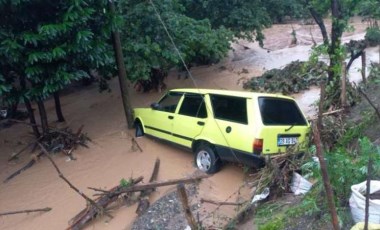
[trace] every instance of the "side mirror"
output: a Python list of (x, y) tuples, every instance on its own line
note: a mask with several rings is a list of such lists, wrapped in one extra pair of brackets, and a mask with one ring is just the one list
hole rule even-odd
[(151, 104), (151, 108), (154, 110), (160, 109), (158, 108), (160, 107), (159, 103), (155, 102)]

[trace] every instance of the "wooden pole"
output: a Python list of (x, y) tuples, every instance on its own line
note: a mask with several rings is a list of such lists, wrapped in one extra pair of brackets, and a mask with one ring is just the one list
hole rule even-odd
[(187, 194), (184, 185), (181, 183), (177, 185), (177, 192), (183, 207), (187, 221), (192, 230), (194, 230), (198, 229), (198, 227), (194, 217), (192, 213), (189, 205), (188, 200)]
[(367, 52), (363, 51), (361, 56), (362, 64), (361, 72), (362, 76), (362, 80), (364, 84), (368, 83), (366, 81), (366, 53)]
[(341, 90), (341, 103), (343, 108), (345, 108), (347, 104), (346, 93), (346, 82), (347, 77), (346, 64), (347, 66), (346, 62), (343, 62), (342, 65), (342, 70), (341, 87), (342, 85)]
[(366, 191), (366, 195), (365, 212), (365, 221), (364, 230), (368, 230), (369, 212), (369, 208), (370, 190), (370, 184), (371, 180), (372, 166), (373, 162), (371, 156), (368, 162), (367, 175)]
[[(313, 126), (313, 132), (314, 140), (316, 147), (316, 154), (319, 160), (322, 177), (326, 193), (327, 200), (330, 211), (332, 222), (333, 228), (334, 230), (338, 230), (340, 229), (334, 200), (334, 197), (328, 174), (327, 167), (324, 156), (322, 148), (322, 145), (320, 135), (320, 130), (321, 124), (316, 124), (318, 125)], [(321, 96), (319, 104), (319, 108), (321, 108), (323, 103), (324, 103), (324, 98), (322, 97), (324, 94), (324, 87), (321, 87)], [(318, 111), (318, 123), (321, 122), (321, 117), (322, 111)]]

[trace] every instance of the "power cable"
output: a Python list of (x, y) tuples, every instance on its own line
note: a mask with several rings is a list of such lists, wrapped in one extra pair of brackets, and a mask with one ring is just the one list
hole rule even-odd
[[(165, 31), (168, 36), (178, 55), (187, 72), (195, 87), (198, 91), (201, 94), (200, 90), (196, 82), (188, 68), (184, 60), (175, 43), (167, 28), (156, 7), (152, 0), (149, 0), (155, 12)], [(224, 134), (218, 122), (215, 122), (219, 130), (223, 137), (223, 138), (227, 144), (228, 148), (237, 161), (238, 163), (242, 163), (238, 157), (237, 157), (235, 152), (232, 150), (231, 146), (228, 141), (228, 140)], [(206, 108), (210, 111), (212, 111), (207, 104), (206, 102), (205, 105), (209, 108)]]

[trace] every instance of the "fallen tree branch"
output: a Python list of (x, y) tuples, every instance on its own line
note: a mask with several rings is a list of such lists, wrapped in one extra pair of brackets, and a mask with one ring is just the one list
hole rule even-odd
[(13, 173), (4, 180), (3, 183), (6, 183), (12, 179), (16, 176), (20, 174), (24, 171), (28, 169), (34, 165), (37, 161), (43, 154), (43, 152), (41, 152), (38, 154), (31, 160), (25, 165), (21, 168), (15, 172)]
[(134, 148), (137, 147), (141, 153), (142, 152), (144, 151), (142, 149), (134, 137), (133, 136), (131, 140), (132, 142), (132, 149), (136, 149)]
[(33, 209), (25, 210), (15, 211), (0, 213), (0, 216), (11, 215), (15, 214), (28, 213), (26, 214), (33, 212), (47, 212), (52, 210), (52, 208), (48, 207), (40, 209)]
[(112, 218), (113, 218), (110, 214), (106, 213), (102, 207), (97, 204), (91, 199), (82, 192), (71, 183), (62, 173), (43, 145), (40, 143), (38, 143), (40, 147), (45, 155), (50, 161), (53, 165), (57, 172), (60, 178), (66, 182), (69, 186), (71, 188), (84, 198), (87, 201), (95, 208), (96, 208), (98, 213), (104, 214), (109, 217)]
[[(71, 226), (67, 229), (81, 229), (92, 220), (96, 218), (99, 214), (103, 214), (98, 212), (96, 208), (89, 206), (91, 207), (87, 207), (81, 211), (73, 218), (70, 220)], [(108, 205), (117, 200), (119, 196), (120, 195), (116, 192), (123, 188), (121, 185), (119, 185), (114, 187), (108, 191), (104, 193), (96, 200), (96, 204), (104, 209), (108, 207)], [(132, 186), (142, 181), (144, 177), (140, 177), (132, 180), (131, 185)]]
[(360, 87), (357, 87), (358, 90), (360, 94), (362, 94), (364, 97), (375, 111), (378, 117), (380, 118), (380, 112), (379, 110), (373, 103), (369, 98), (368, 95), (361, 90)]
[[(12, 156), (8, 159), (8, 163), (9, 162), (13, 160), (20, 154), (25, 151), (25, 150), (37, 142), (35, 141), (33, 142), (28, 143), (24, 148), (23, 148), (16, 153), (11, 155)], [(41, 137), (37, 139), (37, 141), (41, 139)]]
[(154, 182), (142, 185), (136, 185), (126, 188), (125, 188), (118, 192), (120, 194), (130, 192), (142, 191), (144, 190), (151, 189), (159, 187), (172, 185), (182, 183), (186, 184), (189, 183), (194, 183), (202, 179), (207, 178), (210, 176), (206, 174), (202, 175), (188, 178), (175, 179), (161, 182)]
[(215, 201), (201, 198), (200, 202), (203, 203), (209, 203), (221, 206), (224, 205), (228, 205), (239, 206), (245, 204), (245, 202), (227, 202)]

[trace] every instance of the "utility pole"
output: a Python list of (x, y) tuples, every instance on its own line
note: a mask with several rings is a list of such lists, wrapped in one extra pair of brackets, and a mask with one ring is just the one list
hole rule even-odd
[[(128, 88), (127, 78), (125, 66), (123, 56), (120, 38), (120, 34), (118, 30), (114, 29), (112, 33), (113, 46), (115, 54), (115, 58), (117, 65), (118, 71), (118, 75), (120, 88), (124, 111), (129, 129), (133, 128), (133, 118), (131, 105), (129, 100), (130, 98)], [(112, 15), (116, 15), (115, 6), (113, 0), (109, 0), (109, 8)]]

